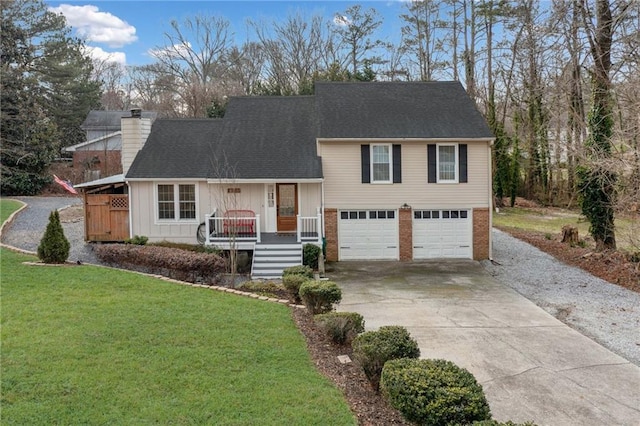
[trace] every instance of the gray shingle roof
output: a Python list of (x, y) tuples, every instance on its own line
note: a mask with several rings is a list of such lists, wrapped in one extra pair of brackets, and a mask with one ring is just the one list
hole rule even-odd
[(371, 83), (317, 82), (315, 96), (267, 97), (242, 97), (230, 99), (224, 119), (157, 119), (147, 141), (130, 168), (126, 178), (293, 179), (322, 178), (322, 166), (316, 150), (316, 138), (493, 138), (492, 132), (459, 82), (395, 82)]
[(211, 177), (213, 162), (219, 145), (222, 126), (222, 119), (157, 119), (153, 125), (147, 141), (142, 149), (135, 158), (128, 171), (126, 178), (206, 178)]
[(317, 155), (315, 140), (315, 131), (314, 96), (297, 96), (295, 97), (250, 97), (234, 98), (230, 102), (224, 119), (225, 123), (222, 135), (223, 151), (229, 161), (235, 168), (236, 178), (253, 179), (261, 178), (270, 179), (293, 178), (297, 179), (322, 178), (321, 160)]
[[(117, 131), (121, 129), (121, 117), (131, 117), (131, 111), (115, 111), (91, 110), (80, 127), (84, 130), (90, 129), (109, 130)], [(153, 111), (142, 111), (142, 118), (150, 118), (153, 122), (157, 117), (157, 112)]]
[(317, 82), (315, 88), (319, 114), (319, 138), (492, 138), (493, 136), (485, 121), (459, 82), (389, 82), (369, 83), (347, 82)]

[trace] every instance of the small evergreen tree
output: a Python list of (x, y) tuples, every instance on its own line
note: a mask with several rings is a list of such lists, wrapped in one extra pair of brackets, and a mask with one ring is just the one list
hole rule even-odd
[(37, 249), (38, 258), (45, 263), (53, 264), (58, 263), (63, 263), (68, 259), (70, 248), (70, 244), (65, 235), (60, 220), (58, 212), (54, 210), (51, 213), (49, 217), (49, 222), (42, 239)]

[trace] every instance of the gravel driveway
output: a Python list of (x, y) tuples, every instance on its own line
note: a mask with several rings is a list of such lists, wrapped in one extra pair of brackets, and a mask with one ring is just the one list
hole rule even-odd
[[(35, 252), (45, 231), (51, 211), (63, 209), (75, 205), (82, 205), (82, 199), (78, 197), (13, 197), (27, 204), (26, 208), (22, 210), (4, 230), (2, 236), (2, 243), (25, 250)], [(84, 243), (84, 221), (62, 223), (65, 235), (71, 244), (70, 256), (68, 260), (72, 262), (80, 261), (84, 263), (99, 263), (92, 249), (92, 245)]]
[[(565, 323), (630, 361), (640, 366), (640, 294), (630, 291), (597, 278), (578, 268), (568, 266), (534, 247), (498, 230), (493, 230), (494, 262), (486, 261), (482, 262), (487, 271), (500, 282), (512, 288)], [(35, 252), (45, 229), (50, 211), (82, 203), (79, 197), (18, 197), (28, 205), (3, 232), (2, 243)], [(88, 263), (99, 263), (92, 250), (92, 245), (84, 242), (84, 225), (82, 220), (77, 222), (63, 223), (65, 234), (72, 246), (69, 261)]]
[(495, 263), (484, 261), (485, 269), (500, 282), (511, 287), (530, 300), (568, 325), (640, 367), (640, 294), (597, 278), (581, 269), (564, 264), (553, 257), (526, 243), (494, 228), (493, 233), (493, 253)]

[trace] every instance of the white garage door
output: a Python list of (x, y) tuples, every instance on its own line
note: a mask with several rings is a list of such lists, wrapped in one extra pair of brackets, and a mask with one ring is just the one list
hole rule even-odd
[(392, 259), (397, 260), (399, 256), (398, 241), (398, 227), (397, 212), (393, 210), (349, 210), (340, 212), (338, 235), (339, 243), (339, 260), (359, 260)]
[(413, 259), (452, 258), (472, 258), (472, 226), (470, 210), (414, 210), (413, 227)]

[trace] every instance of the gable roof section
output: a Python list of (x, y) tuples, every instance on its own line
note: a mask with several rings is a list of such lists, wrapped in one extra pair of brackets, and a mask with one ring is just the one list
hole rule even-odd
[[(110, 133), (100, 137), (96, 138), (63, 148), (64, 152), (73, 152), (83, 150), (92, 150), (92, 148), (95, 150), (121, 150), (121, 142), (118, 142), (112, 146), (109, 143), (111, 139), (117, 136), (121, 136), (121, 132), (119, 129), (118, 131)], [(97, 145), (93, 148), (92, 145)]]
[[(95, 110), (91, 110), (80, 127), (85, 131), (90, 129), (103, 130), (111, 130), (115, 131), (121, 129), (121, 118), (131, 116), (131, 111), (115, 111)], [(150, 118), (153, 122), (157, 117), (157, 112), (153, 111), (142, 111), (142, 118)]]
[(318, 138), (487, 138), (494, 138), (484, 119), (459, 82), (378, 82), (372, 83), (350, 82), (317, 82), (315, 88), (317, 104), (319, 128)]
[[(317, 154), (315, 140), (316, 130), (314, 108), (314, 98), (311, 96), (275, 97), (243, 97), (231, 99), (224, 118), (224, 125), (221, 140), (220, 158), (226, 159), (226, 166), (214, 171), (213, 178), (264, 179), (313, 179), (322, 177), (321, 161)], [(234, 176), (221, 176), (220, 171), (229, 168)]]
[(220, 135), (222, 128), (222, 119), (157, 119), (153, 125), (149, 136), (145, 144), (132, 163), (126, 176), (127, 178), (188, 179), (205, 179), (211, 177), (213, 162), (219, 145)]

